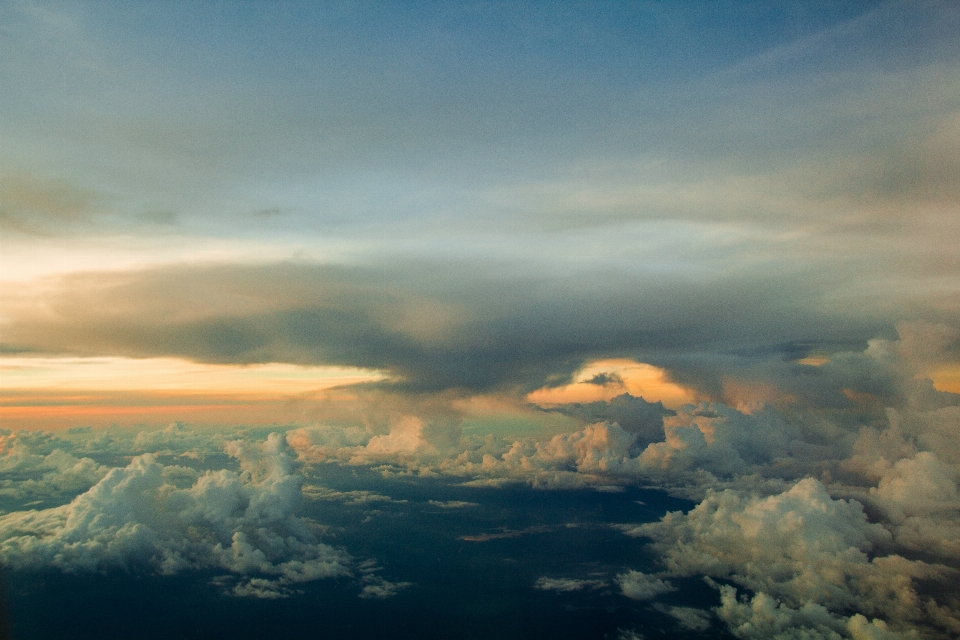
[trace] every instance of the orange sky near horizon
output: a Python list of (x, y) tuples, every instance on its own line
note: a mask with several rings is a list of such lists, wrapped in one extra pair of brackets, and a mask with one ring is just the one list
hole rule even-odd
[(78, 426), (100, 426), (168, 423), (174, 421), (208, 424), (236, 424), (285, 423), (304, 419), (311, 401), (338, 387), (380, 380), (386, 377), (380, 372), (348, 367), (309, 367), (277, 363), (241, 366), (202, 364), (175, 358), (156, 358), (140, 359), (112, 357), (85, 358), (73, 357), (0, 357), (0, 427), (14, 429), (60, 429)]
[[(382, 372), (346, 367), (310, 367), (276, 363), (244, 366), (201, 364), (175, 358), (59, 357), (0, 357), (0, 428), (56, 430), (82, 426), (156, 426), (178, 421), (204, 425), (298, 424), (318, 419), (318, 404), (327, 404), (353, 384), (383, 380), (387, 376)], [(542, 388), (528, 394), (525, 401), (547, 408), (566, 403), (608, 400), (625, 392), (673, 408), (706, 399), (694, 390), (672, 381), (664, 369), (629, 359), (606, 359), (587, 362), (568, 385)], [(931, 374), (936, 389), (960, 394), (960, 365), (942, 366)], [(733, 396), (744, 395), (755, 401), (771, 401), (776, 394), (768, 388), (740, 386), (726, 390)], [(467, 414), (486, 415), (490, 407), (479, 409), (470, 401), (464, 407)], [(498, 407), (499, 413), (520, 411), (513, 400), (509, 408)], [(827, 361), (823, 358), (803, 363), (817, 366)]]

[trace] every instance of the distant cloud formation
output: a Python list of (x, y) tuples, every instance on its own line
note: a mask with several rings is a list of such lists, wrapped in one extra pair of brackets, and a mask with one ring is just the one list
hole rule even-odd
[(350, 555), (318, 541), (308, 522), (293, 514), (300, 501), (300, 479), (294, 475), (281, 438), (274, 434), (259, 448), (236, 442), (228, 445), (228, 451), (241, 462), (240, 473), (223, 470), (200, 473), (185, 467), (158, 464), (150, 453), (134, 458), (127, 467), (111, 469), (99, 482), (65, 506), (39, 511), (22, 511), (0, 516), (0, 562), (17, 569), (51, 567), (70, 572), (146, 567), (164, 575), (204, 568), (220, 569), (248, 578), (233, 588), (237, 595), (277, 596), (298, 583), (350, 573)]
[(617, 576), (617, 581), (624, 595), (631, 599), (644, 601), (653, 599), (662, 594), (676, 590), (670, 583), (655, 576), (632, 570), (624, 574)]
[(598, 589), (607, 586), (607, 583), (601, 580), (585, 580), (565, 578), (551, 578), (543, 576), (536, 581), (535, 588), (547, 591), (568, 592), (579, 591), (585, 589)]

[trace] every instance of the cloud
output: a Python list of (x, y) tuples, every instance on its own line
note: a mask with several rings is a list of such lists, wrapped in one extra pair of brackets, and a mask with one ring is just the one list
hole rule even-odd
[(78, 458), (57, 447), (47, 454), (35, 453), (29, 439), (16, 434), (0, 435), (0, 471), (3, 477), (0, 481), (0, 495), (20, 501), (48, 499), (55, 496), (70, 495), (86, 490), (97, 483), (109, 471), (108, 467), (98, 464), (89, 457)]
[(223, 436), (219, 437), (215, 434), (205, 434), (188, 429), (183, 423), (174, 422), (161, 429), (140, 431), (129, 445), (130, 449), (139, 453), (157, 453), (178, 454), (204, 452), (215, 452), (223, 447)]
[(435, 424), (416, 416), (405, 416), (395, 423), (387, 434), (373, 436), (362, 449), (357, 452), (359, 459), (393, 458), (411, 455), (422, 457), (437, 455), (451, 451), (458, 443), (459, 429), (451, 429), (444, 425)]
[(662, 440), (664, 436), (664, 417), (675, 413), (665, 408), (661, 402), (649, 402), (643, 398), (634, 396), (626, 392), (614, 397), (607, 402), (601, 401), (585, 403), (570, 403), (557, 406), (553, 410), (563, 414), (578, 418), (588, 423), (605, 422), (617, 423), (622, 429), (638, 436), (637, 444), (643, 446), (649, 443)]
[[(818, 477), (841, 495), (848, 495), (873, 508), (884, 508), (870, 490), (900, 461), (925, 450), (951, 468), (939, 471), (941, 494), (950, 496), (948, 476), (958, 470), (960, 447), (952, 436), (960, 422), (960, 396), (934, 390), (924, 374), (949, 357), (951, 329), (936, 326), (903, 325), (901, 340), (871, 340), (863, 352), (840, 351), (818, 365), (790, 363), (800, 381), (793, 386), (797, 401), (778, 408), (761, 402), (741, 403), (736, 409), (721, 402), (704, 402), (667, 409), (625, 393), (606, 401), (563, 404), (550, 408), (587, 423), (580, 429), (546, 438), (531, 437), (513, 441), (464, 434), (458, 424), (462, 417), (439, 401), (431, 405), (397, 404), (397, 394), (379, 394), (375, 406), (398, 408), (368, 421), (366, 427), (324, 425), (289, 432), (288, 440), (304, 462), (339, 461), (354, 464), (387, 464), (399, 473), (440, 473), (467, 478), (468, 483), (496, 485), (517, 480), (543, 487), (615, 486), (633, 482), (651, 482), (699, 500), (708, 487), (779, 492), (803, 477)], [(876, 399), (864, 410), (838, 391), (846, 388)], [(844, 397), (841, 404), (815, 408), (817, 398)], [(816, 386), (802, 390), (804, 376), (817, 376)]]
[[(954, 563), (960, 561), (960, 493), (957, 482), (960, 471), (957, 464), (949, 465), (929, 451), (911, 451), (904, 447), (889, 457), (874, 457), (866, 472), (877, 476), (876, 484), (867, 491), (851, 492), (882, 514), (885, 524), (892, 533), (897, 546), (923, 556)], [(866, 456), (860, 451), (846, 468), (863, 469)], [(862, 434), (861, 439), (875, 440), (880, 438), (868, 431)]]
[(455, 509), (470, 508), (479, 506), (479, 503), (464, 501), (458, 501), (454, 500), (446, 501), (428, 500), (429, 505), (443, 509)]
[(455, 456), (439, 462), (437, 469), (445, 474), (475, 478), (467, 484), (482, 484), (485, 479), (495, 484), (499, 481), (520, 481), (544, 488), (571, 488), (589, 486), (610, 490), (611, 482), (636, 475), (640, 469), (638, 459), (631, 457), (630, 452), (636, 440), (636, 435), (628, 433), (615, 424), (598, 423), (572, 433), (559, 434), (547, 440), (530, 438), (509, 443), (495, 441), (491, 438), (480, 440), (465, 440), (460, 443), (475, 445)]
[(405, 504), (408, 500), (396, 500), (388, 496), (365, 490), (339, 491), (334, 490), (323, 487), (310, 485), (304, 485), (302, 488), (303, 495), (309, 499), (313, 500), (340, 501), (347, 505), (359, 506), (366, 505), (373, 503), (390, 503)]
[(666, 606), (658, 603), (653, 606), (657, 610), (667, 614), (676, 619), (678, 623), (682, 628), (700, 632), (706, 631), (710, 628), (712, 616), (710, 612), (695, 608), (690, 607), (672, 606)]
[(621, 588), (623, 595), (635, 600), (650, 600), (662, 594), (677, 590), (670, 583), (654, 576), (637, 571), (631, 570), (626, 573), (618, 575), (616, 579)]
[(407, 582), (391, 582), (379, 577), (373, 576), (366, 576), (361, 580), (365, 583), (359, 596), (362, 599), (383, 599), (395, 596), (400, 591), (413, 585), (413, 583)]
[[(890, 551), (895, 537), (880, 523), (870, 523), (860, 502), (833, 499), (819, 482), (808, 477), (781, 494), (763, 497), (733, 491), (711, 492), (689, 514), (669, 513), (660, 522), (641, 525), (630, 533), (652, 538), (669, 575), (684, 576), (703, 575), (732, 581), (758, 594), (751, 605), (774, 623), (756, 638), (779, 629), (776, 625), (810, 626), (811, 619), (834, 620), (830, 615), (850, 611), (873, 618), (884, 618), (895, 629), (932, 625), (943, 630), (956, 628), (960, 621), (932, 597), (918, 595), (916, 580), (946, 580), (956, 573), (944, 566), (909, 560)], [(720, 611), (734, 627), (754, 615), (749, 607), (741, 607), (734, 599)], [(742, 637), (755, 637), (742, 630)]]
[(281, 589), (288, 585), (349, 573), (350, 555), (318, 541), (309, 521), (293, 515), (301, 500), (300, 477), (294, 474), (281, 437), (273, 433), (260, 447), (236, 441), (227, 444), (227, 452), (241, 463), (239, 473), (226, 470), (198, 472), (186, 468), (160, 465), (151, 453), (134, 458), (127, 467), (111, 469), (98, 483), (66, 505), (48, 510), (16, 512), (0, 517), (0, 562), (15, 569), (55, 568), (67, 572), (105, 570), (117, 568), (149, 570), (164, 574), (200, 569), (224, 570), (257, 582), (244, 582), (238, 592), (260, 593), (268, 582)]
[(779, 413), (766, 406), (752, 413), (743, 413), (721, 404), (700, 404), (681, 407), (675, 415), (664, 419), (665, 441), (648, 444), (638, 458), (644, 469), (653, 472), (661, 470), (671, 473), (699, 470), (708, 471), (718, 476), (731, 477), (735, 474), (742, 474), (788, 454), (788, 445), (799, 433), (787, 423)]
[(296, 452), (300, 460), (317, 463), (332, 458), (340, 457), (343, 450), (365, 445), (371, 437), (370, 433), (358, 426), (342, 427), (330, 425), (318, 425), (289, 431), (286, 435), (287, 444)]
[(840, 640), (847, 637), (856, 640), (894, 640), (915, 636), (891, 631), (883, 620), (875, 618), (869, 622), (862, 614), (855, 614), (848, 618), (830, 613), (824, 606), (808, 601), (797, 609), (786, 606), (762, 592), (749, 599), (737, 600), (735, 588), (728, 586), (719, 586), (722, 604), (717, 610), (718, 616), (724, 621), (735, 636), (747, 640), (787, 640), (797, 638), (806, 638), (812, 640)]
[(890, 321), (868, 309), (853, 316), (847, 306), (830, 303), (831, 286), (814, 286), (809, 273), (718, 274), (706, 279), (658, 274), (610, 277), (605, 273), (542, 273), (545, 266), (443, 260), (435, 262), (398, 261), (364, 266), (290, 264), (169, 266), (132, 272), (78, 274), (50, 280), (43, 289), (26, 289), (6, 303), (5, 341), (40, 351), (139, 357), (172, 356), (217, 363), (280, 362), (356, 366), (387, 371), (395, 388), (408, 391), (519, 389), (534, 390), (550, 379), (566, 379), (585, 361), (613, 353), (642, 355), (664, 361), (672, 353), (758, 348), (768, 357), (781, 353), (780, 346), (816, 336), (824, 343), (865, 340)]
[(535, 588), (540, 590), (562, 592), (572, 592), (587, 589), (595, 590), (607, 586), (607, 583), (601, 580), (588, 580), (565, 578), (552, 578), (544, 576), (538, 578), (535, 584)]
[(386, 599), (394, 596), (401, 591), (414, 585), (410, 582), (391, 582), (375, 574), (380, 570), (375, 561), (371, 560), (367, 560), (359, 564), (358, 567), (361, 577), (360, 581), (363, 586), (358, 597), (362, 599)]

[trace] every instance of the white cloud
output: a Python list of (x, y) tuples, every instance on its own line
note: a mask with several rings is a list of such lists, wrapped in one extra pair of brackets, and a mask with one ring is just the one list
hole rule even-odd
[(841, 640), (846, 637), (855, 640), (894, 640), (916, 636), (912, 634), (903, 635), (889, 630), (885, 622), (876, 618), (869, 622), (862, 614), (855, 614), (848, 618), (832, 614), (823, 606), (810, 601), (805, 602), (797, 608), (791, 608), (760, 591), (752, 599), (737, 600), (735, 588), (726, 585), (720, 587), (722, 605), (717, 610), (718, 616), (727, 624), (734, 635), (745, 640)]
[[(189, 569), (212, 568), (274, 582), (276, 587), (349, 573), (350, 556), (317, 540), (310, 522), (293, 514), (301, 502), (300, 479), (293, 471), (281, 437), (274, 433), (259, 447), (239, 442), (228, 443), (227, 451), (240, 461), (241, 471), (218, 470), (199, 473), (192, 470), (159, 464), (151, 454), (135, 457), (126, 468), (114, 468), (94, 486), (63, 507), (39, 511), (14, 512), (0, 518), (0, 562), (19, 569), (53, 567), (69, 572), (141, 567), (168, 575)], [(250, 582), (239, 590), (262, 590), (266, 583)]]
[[(673, 511), (659, 522), (639, 526), (629, 533), (651, 537), (670, 575), (685, 576), (702, 575), (731, 580), (763, 596), (755, 606), (777, 613), (770, 619), (795, 621), (820, 608), (830, 612), (852, 611), (872, 617), (887, 617), (892, 625), (933, 622), (948, 628), (958, 622), (931, 598), (920, 597), (915, 587), (915, 579), (944, 579), (952, 573), (946, 567), (908, 560), (896, 554), (884, 555), (893, 545), (893, 535), (880, 524), (869, 522), (860, 502), (832, 499), (820, 482), (808, 477), (781, 494), (765, 497), (733, 491), (709, 492), (704, 500), (686, 515)], [(729, 625), (742, 618), (742, 607), (735, 602), (727, 607)]]
[(635, 600), (650, 600), (661, 594), (677, 590), (670, 583), (654, 576), (637, 571), (631, 570), (626, 573), (618, 575), (616, 579), (621, 588), (623, 595)]
[(446, 501), (428, 500), (429, 505), (443, 509), (456, 509), (476, 507), (479, 506), (479, 503), (464, 501), (453, 501), (455, 500)]
[(316, 463), (345, 457), (344, 450), (350, 451), (355, 447), (364, 446), (372, 436), (363, 429), (356, 427), (341, 427), (330, 425), (317, 425), (289, 431), (286, 435), (287, 442), (302, 461)]
[(691, 607), (671, 606), (666, 606), (658, 603), (653, 606), (657, 610), (667, 614), (676, 619), (679, 625), (683, 628), (695, 631), (705, 631), (710, 628), (712, 614), (708, 611)]
[(302, 489), (303, 495), (309, 499), (317, 500), (340, 501), (347, 505), (367, 505), (373, 503), (398, 503), (402, 504), (407, 502), (407, 500), (396, 500), (388, 496), (365, 490), (339, 491), (323, 487), (311, 485), (304, 485)]
[(87, 457), (78, 458), (59, 448), (54, 449), (46, 455), (34, 451), (28, 439), (20, 438), (18, 434), (0, 435), (0, 470), (0, 495), (20, 500), (48, 498), (52, 495), (62, 493), (73, 494), (88, 489), (95, 484), (108, 472), (108, 468)]

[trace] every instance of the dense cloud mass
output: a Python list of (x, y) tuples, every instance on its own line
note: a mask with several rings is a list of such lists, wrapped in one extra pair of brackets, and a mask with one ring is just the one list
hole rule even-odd
[(58, 448), (44, 454), (35, 452), (29, 444), (12, 435), (0, 435), (0, 449), (4, 454), (0, 459), (0, 496), (8, 497), (23, 501), (29, 498), (44, 498), (54, 493), (83, 491), (95, 484), (108, 472), (108, 468), (87, 457), (79, 458)]
[(283, 439), (275, 433), (259, 447), (236, 442), (228, 444), (228, 452), (240, 462), (240, 472), (225, 470), (198, 472), (188, 467), (160, 464), (151, 453), (135, 457), (126, 468), (112, 468), (99, 482), (64, 506), (38, 511), (19, 511), (0, 517), (0, 562), (15, 569), (54, 567), (69, 572), (97, 570), (147, 568), (163, 574), (200, 569), (224, 570), (248, 578), (236, 586), (235, 594), (269, 596), (281, 595), (292, 584), (349, 573), (350, 556), (319, 541), (309, 522), (293, 514), (301, 501), (300, 478), (292, 473), (291, 462), (285, 453)]
[(22, 296), (10, 301), (4, 336), (8, 349), (37, 350), (83, 354), (111, 353), (135, 357), (176, 356), (214, 363), (285, 362), (358, 366), (388, 371), (395, 385), (420, 391), (459, 388), (478, 390), (518, 386), (533, 390), (548, 380), (568, 376), (585, 360), (610, 354), (642, 354), (655, 359), (686, 351), (715, 351), (728, 344), (781, 358), (814, 335), (823, 345), (862, 343), (886, 324), (866, 306), (857, 316), (828, 302), (835, 292), (809, 286), (812, 274), (791, 273), (701, 277), (615, 274), (602, 269), (580, 274), (551, 273), (531, 264), (525, 273), (505, 263), (459, 261), (405, 262), (361, 267), (295, 264), (166, 267), (131, 273), (76, 274), (51, 283), (40, 296)]
[(789, 627), (814, 629), (824, 622), (841, 620), (828, 612), (852, 611), (890, 620), (896, 628), (908, 630), (917, 623), (931, 620), (951, 631), (960, 628), (960, 620), (932, 600), (918, 596), (913, 581), (917, 579), (955, 580), (956, 571), (944, 566), (909, 560), (890, 552), (892, 535), (881, 523), (870, 523), (859, 502), (832, 499), (820, 483), (806, 478), (784, 493), (762, 498), (729, 490), (710, 494), (689, 514), (672, 513), (659, 523), (641, 526), (629, 533), (653, 538), (671, 575), (702, 575), (731, 580), (756, 594), (751, 602), (739, 602), (732, 587), (725, 587), (719, 615), (730, 623), (741, 637), (762, 637), (776, 626), (749, 632), (735, 629), (755, 629), (756, 622), (747, 624), (745, 612), (762, 619), (762, 610), (773, 609), (784, 631)]

